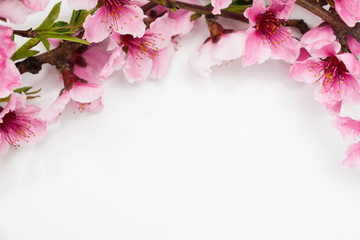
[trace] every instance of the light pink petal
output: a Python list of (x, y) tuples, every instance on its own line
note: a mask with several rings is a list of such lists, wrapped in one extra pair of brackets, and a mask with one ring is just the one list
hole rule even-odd
[(169, 15), (169, 17), (175, 20), (175, 27), (173, 31), (173, 35), (183, 35), (187, 34), (192, 30), (194, 26), (196, 21), (191, 21), (190, 17), (194, 14), (193, 13), (189, 11), (181, 9), (180, 9), (175, 12), (170, 10)]
[(8, 96), (14, 90), (12, 89), (21, 85), (21, 76), (13, 61), (6, 59), (5, 62), (5, 69), (3, 69), (0, 73), (0, 98), (3, 98)]
[(345, 167), (358, 167), (360, 164), (360, 142), (359, 142), (349, 146), (346, 151), (347, 156), (345, 160), (340, 164)]
[(243, 55), (245, 47), (246, 34), (245, 31), (235, 31), (235, 32), (227, 34), (223, 34), (218, 42), (215, 44), (216, 46), (213, 51), (214, 57), (221, 60), (225, 61), (229, 61), (240, 58)]
[(69, 91), (65, 91), (64, 93), (60, 95), (57, 99), (49, 108), (46, 114), (46, 115), (45, 119), (48, 124), (55, 124), (58, 118), (61, 114), (70, 100), (70, 96)]
[(219, 14), (221, 13), (220, 9), (223, 9), (228, 7), (232, 2), (232, 0), (211, 0), (211, 4), (214, 8), (213, 9), (212, 14)]
[(360, 122), (348, 117), (335, 117), (333, 121), (333, 125), (337, 128), (344, 138), (344, 139), (354, 141), (360, 136)]
[(43, 11), (46, 7), (48, 4), (50, 0), (22, 0), (23, 4), (33, 11)]
[(341, 109), (342, 103), (342, 101), (334, 101), (330, 103), (324, 103), (327, 109), (329, 110), (330, 114), (337, 116), (339, 115)]
[(295, 62), (290, 68), (290, 76), (295, 80), (301, 82), (313, 83), (314, 82), (318, 79), (318, 73), (322, 72), (323, 68), (319, 63), (318, 65), (318, 60), (317, 60), (313, 58), (310, 58), (306, 60), (301, 62)]
[(141, 37), (144, 35), (146, 26), (143, 20), (145, 17), (143, 10), (138, 6), (130, 2), (129, 4), (124, 5), (124, 8), (121, 13), (119, 13), (122, 17), (118, 17), (116, 22), (117, 26), (112, 26), (114, 30), (120, 34), (129, 34), (135, 37)]
[(109, 76), (115, 71), (122, 69), (125, 63), (125, 58), (126, 54), (125, 53), (122, 49), (122, 46), (119, 47), (113, 51), (110, 57), (106, 63), (101, 70), (99, 74), (99, 78), (100, 80), (104, 80)]
[(355, 104), (359, 104), (360, 102), (360, 97), (359, 92), (360, 88), (358, 80), (352, 75), (350, 74), (345, 74), (344, 76), (344, 80), (346, 87), (344, 90), (343, 95), (343, 97), (345, 97)]
[(301, 43), (305, 45), (310, 45), (315, 43), (316, 42), (324, 40), (328, 41), (333, 42), (336, 40), (336, 37), (333, 30), (330, 25), (327, 24), (327, 25), (319, 27), (314, 28), (309, 31), (305, 33), (301, 39)]
[(348, 42), (349, 47), (352, 54), (356, 56), (358, 58), (360, 58), (360, 43), (355, 39), (351, 36), (350, 35), (346, 35)]
[(173, 31), (175, 28), (175, 20), (169, 18), (167, 14), (165, 14), (165, 15), (161, 17), (156, 19), (155, 21), (150, 24), (150, 29), (147, 30), (144, 36), (144, 38), (151, 38), (152, 45), (153, 44), (156, 48), (156, 50), (159, 50), (168, 46), (169, 46), (170, 42), (171, 42), (171, 38), (174, 34), (173, 35)]
[(335, 0), (335, 7), (336, 11), (342, 19), (348, 26), (353, 27), (354, 27), (356, 23), (360, 21), (360, 1), (358, 0)]
[(102, 96), (105, 90), (103, 85), (99, 85), (94, 83), (79, 83), (75, 82), (72, 88), (72, 89), (69, 90), (69, 94), (71, 99), (77, 102), (84, 103), (88, 103), (92, 102), (96, 100)]
[(248, 18), (249, 20), (250, 26), (254, 26), (259, 15), (265, 13), (266, 9), (266, 5), (264, 1), (262, 0), (253, 0), (253, 2), (252, 7), (246, 9), (245, 13), (244, 11), (244, 16)]
[(274, 0), (268, 9), (269, 12), (273, 12), (277, 18), (282, 19), (288, 19), (295, 7), (295, 0), (284, 0), (286, 1), (280, 0)]
[[(0, 17), (7, 19), (16, 24), (21, 24), (25, 23), (27, 16), (32, 13), (32, 10), (31, 10), (18, 0), (4, 0), (0, 1)], [(11, 11), (8, 10), (11, 9)]]
[(3, 53), (5, 57), (10, 58), (12, 55), (16, 50), (16, 44), (11, 38), (13, 31), (11, 28), (4, 26), (0, 25), (0, 59), (2, 54), (1, 53)]
[(276, 45), (272, 44), (270, 45), (271, 49), (271, 58), (276, 59), (281, 59), (291, 63), (295, 62), (299, 55), (300, 55), (300, 51), (301, 43), (295, 39), (291, 37), (280, 43), (280, 45)]
[(254, 29), (250, 29), (250, 31), (248, 31), (248, 35), (246, 40), (244, 53), (243, 60), (243, 67), (247, 67), (256, 63), (261, 63), (268, 59), (270, 59), (269, 58), (271, 54), (271, 50), (268, 43), (263, 42), (262, 38), (259, 32)]
[(85, 39), (90, 42), (100, 42), (109, 36), (109, 35), (112, 31), (113, 30), (109, 27), (111, 23), (106, 20), (106, 12), (104, 7), (102, 7), (96, 11), (93, 16), (88, 16), (85, 21), (83, 25), (85, 30), (84, 39)]
[(85, 111), (88, 112), (99, 112), (103, 109), (102, 98), (100, 98), (92, 102), (88, 103), (81, 103), (73, 101), (71, 101), (74, 108), (81, 112)]
[(161, 79), (165, 77), (171, 64), (171, 61), (175, 53), (175, 48), (173, 44), (172, 44), (167, 47), (157, 51), (157, 55), (154, 57), (151, 72), (149, 76), (150, 78)]
[(125, 76), (128, 82), (132, 83), (135, 82), (147, 79), (149, 76), (152, 68), (153, 60), (146, 56), (141, 54), (139, 55), (135, 53), (129, 51), (125, 66), (123, 68)]
[(344, 63), (347, 69), (351, 74), (360, 75), (360, 65), (359, 61), (353, 54), (349, 53), (343, 53), (335, 56)]
[(325, 58), (329, 56), (334, 56), (340, 51), (341, 47), (341, 45), (337, 42), (335, 42), (323, 40), (321, 41), (315, 42), (315, 43), (306, 47), (307, 51), (311, 54), (311, 56), (319, 58)]
[(207, 77), (210, 75), (212, 66), (219, 65), (222, 63), (222, 60), (215, 58), (213, 54), (214, 48), (217, 46), (210, 41), (212, 40), (209, 40), (199, 48), (199, 49), (194, 55), (191, 59), (189, 63), (190, 67), (198, 76), (203, 77)]
[(69, 6), (74, 9), (77, 10), (83, 9), (90, 10), (94, 8), (97, 4), (98, 0), (68, 0)]

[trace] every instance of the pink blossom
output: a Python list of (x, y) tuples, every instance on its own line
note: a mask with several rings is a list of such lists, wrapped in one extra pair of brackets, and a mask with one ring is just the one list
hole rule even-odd
[(345, 160), (343, 160), (342, 165), (345, 167), (356, 167), (360, 166), (360, 142), (352, 144), (347, 148), (346, 153), (347, 156)]
[(38, 118), (35, 117), (40, 113), (40, 108), (30, 104), (26, 104), (26, 95), (24, 94), (13, 93), (10, 98), (5, 108), (0, 107), (0, 153), (6, 153), (10, 146), (15, 149), (17, 149), (25, 143), (39, 141), (45, 134), (47, 126), (45, 122)]
[[(104, 78), (112, 73), (120, 65), (114, 63), (113, 54), (104, 50), (97, 45), (93, 44), (87, 49), (83, 49), (78, 53), (74, 53), (70, 61), (74, 64), (74, 68), (73, 72), (68, 70), (63, 72), (62, 75), (65, 87), (58, 98), (50, 107), (46, 115), (46, 121), (50, 124), (55, 123), (63, 110), (69, 102), (73, 107), (81, 112), (85, 111), (90, 112), (99, 112), (103, 107), (101, 99), (104, 92), (104, 85), (99, 84), (99, 80), (104, 80)], [(110, 69), (107, 65), (109, 62), (113, 62), (113, 66)], [(124, 63), (120, 63), (121, 67)]]
[(212, 36), (208, 38), (204, 44), (198, 50), (190, 61), (190, 67), (201, 77), (206, 77), (210, 75), (212, 66), (219, 65), (224, 61), (231, 61), (241, 57), (243, 53), (245, 44), (245, 40), (246, 36), (245, 31), (238, 31), (226, 30), (222, 28), (219, 24), (215, 23), (210, 23), (209, 28)]
[(37, 11), (41, 11), (45, 9), (49, 1), (50, 0), (0, 0), (0, 17), (7, 19), (16, 24), (20, 24), (24, 23), (28, 15), (32, 13)]
[(232, 0), (211, 0), (211, 4), (214, 8), (213, 9), (212, 14), (220, 14), (221, 12), (220, 8), (221, 9), (227, 8), (232, 2)]
[(315, 28), (304, 35), (302, 41), (312, 57), (305, 60), (296, 62), (290, 69), (291, 75), (292, 78), (298, 81), (307, 82), (315, 82), (319, 83), (319, 86), (315, 92), (315, 98), (320, 102), (325, 103), (328, 107), (335, 106), (338, 110), (337, 102), (339, 102), (346, 98), (355, 103), (359, 103), (359, 85), (357, 77), (360, 73), (360, 64), (353, 54), (347, 53), (337, 54), (340, 50), (341, 47), (339, 43), (335, 41), (331, 28), (325, 27)]
[(99, 112), (103, 107), (101, 100), (101, 98), (104, 92), (104, 86), (93, 83), (79, 82), (73, 82), (72, 87), (63, 91), (54, 103), (50, 106), (48, 111), (46, 115), (46, 120), (48, 124), (52, 124), (56, 122), (58, 118), (69, 102), (72, 102), (72, 105), (76, 107), (80, 111)]
[[(145, 17), (142, 9), (138, 6), (134, 4), (132, 0), (105, 0), (104, 5), (95, 12), (94, 15), (90, 16), (85, 20), (84, 25), (85, 31), (84, 38), (91, 42), (99, 42), (103, 40), (108, 37), (110, 33), (114, 31), (120, 34), (129, 34), (135, 37), (140, 37), (144, 35), (145, 29), (145, 25), (143, 21)], [(77, 0), (89, 4), (89, 0)]]
[(336, 117), (333, 122), (334, 126), (338, 129), (344, 138), (345, 139), (355, 141), (360, 135), (360, 122), (353, 119), (349, 117)]
[(130, 82), (134, 82), (143, 80), (149, 77), (153, 69), (158, 67), (157, 64), (162, 64), (162, 61), (158, 61), (157, 58), (161, 58), (166, 57), (161, 54), (171, 54), (171, 51), (161, 51), (169, 46), (171, 42), (171, 38), (173, 34), (173, 30), (176, 22), (168, 17), (167, 13), (162, 17), (158, 18), (150, 24), (150, 26), (141, 38), (136, 38), (130, 35), (122, 35), (115, 33), (112, 34), (109, 48), (111, 49), (118, 48), (123, 49), (127, 52), (124, 66), (123, 68), (126, 79)]
[(291, 11), (293, 3), (285, 6), (274, 1), (267, 9), (265, 2), (262, 0), (254, 0), (252, 7), (247, 9), (244, 14), (249, 20), (249, 27), (247, 31), (247, 36), (243, 59), (243, 64), (245, 67), (257, 63), (261, 63), (270, 58), (275, 59), (282, 59), (288, 62), (292, 63), (298, 58), (300, 51), (300, 43), (292, 37), (291, 29), (284, 27), (285, 23), (284, 19), (288, 17)]
[(335, 7), (336, 11), (344, 22), (350, 27), (354, 27), (356, 23), (360, 21), (360, 1), (358, 0), (334, 0), (335, 2)]

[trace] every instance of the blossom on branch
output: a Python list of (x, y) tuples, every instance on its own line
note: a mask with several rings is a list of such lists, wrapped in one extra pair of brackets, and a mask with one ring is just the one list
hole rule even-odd
[(323, 27), (318, 27), (313, 29), (303, 36), (302, 42), (306, 45), (306, 49), (310, 52), (311, 57), (303, 61), (298, 61), (290, 67), (290, 71), (291, 77), (298, 81), (311, 83), (315, 82), (319, 84), (315, 92), (315, 99), (323, 103), (329, 108), (336, 106), (339, 110), (338, 104), (344, 99), (347, 99), (354, 103), (359, 103), (360, 98), (359, 91), (360, 87), (357, 79), (360, 73), (360, 64), (353, 54), (349, 53), (339, 53), (341, 46), (336, 40), (332, 30), (328, 25)]
[(358, 0), (334, 0), (335, 2), (335, 7), (336, 11), (344, 22), (350, 27), (354, 27), (356, 23), (360, 21), (360, 1)]
[(292, 38), (292, 34), (291, 29), (285, 27), (285, 21), (291, 13), (293, 2), (291, 2), (287, 5), (280, 4), (277, 2), (273, 2), (268, 8), (263, 0), (254, 0), (253, 5), (244, 12), (245, 17), (249, 18), (249, 27), (247, 31), (247, 36), (243, 59), (243, 65), (246, 67), (257, 63), (261, 63), (270, 58), (275, 59), (281, 59), (291, 63), (295, 62), (300, 53), (300, 43), (296, 39)]
[(117, 33), (113, 33), (111, 36), (109, 49), (122, 50), (126, 52), (125, 63), (123, 69), (126, 79), (130, 82), (135, 82), (144, 80), (152, 74), (153, 69), (157, 71), (160, 67), (166, 72), (169, 64), (169, 62), (162, 61), (162, 58), (167, 58), (167, 54), (171, 54), (171, 51), (161, 51), (171, 45), (171, 38), (173, 35), (173, 30), (176, 22), (166, 14), (152, 22), (149, 27), (141, 38), (136, 38), (131, 35), (121, 35)]
[[(84, 38), (90, 42), (100, 42), (109, 36), (112, 32), (116, 32), (120, 34), (129, 34), (135, 37), (143, 37), (145, 30), (145, 25), (143, 21), (145, 17), (142, 9), (132, 0), (104, 0), (104, 5), (95, 12), (94, 15), (90, 16), (85, 20), (84, 25), (85, 31)], [(86, 3), (87, 5), (92, 3), (92, 0), (77, 0), (77, 1)]]
[(13, 93), (10, 98), (5, 108), (0, 107), (0, 153), (6, 153), (10, 147), (17, 149), (25, 143), (36, 142), (40, 140), (45, 134), (47, 126), (45, 122), (40, 119), (35, 117), (39, 114), (40, 110), (36, 105), (26, 104), (26, 95), (24, 94)]

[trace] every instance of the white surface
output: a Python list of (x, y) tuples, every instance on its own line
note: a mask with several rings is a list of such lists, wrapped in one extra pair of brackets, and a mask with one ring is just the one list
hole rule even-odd
[[(182, 38), (182, 48), (177, 52), (167, 78), (159, 81), (147, 81), (133, 85), (126, 83), (121, 73), (115, 75), (105, 83), (107, 89), (103, 101), (106, 108), (99, 114), (73, 114), (71, 107), (60, 117), (61, 127), (50, 128), (47, 136), (39, 145), (27, 146), (0, 157), (0, 240), (53, 240), (104, 239), (141, 240), (146, 239), (165, 240), (220, 239), (333, 240), (360, 240), (359, 226), (360, 204), (360, 172), (356, 169), (344, 169), (338, 165), (344, 157), (346, 146), (340, 135), (331, 125), (331, 118), (322, 105), (313, 100), (313, 86), (295, 82), (289, 78), (288, 64), (280, 61), (269, 61), (261, 65), (243, 69), (238, 61), (216, 68), (210, 79), (198, 79), (189, 71), (186, 61), (206, 37), (206, 27), (201, 23), (192, 34)], [(45, 108), (54, 100), (61, 85), (54, 70), (47, 66), (40, 76), (24, 75), (23, 81), (43, 88), (48, 94), (36, 102)], [(34, 15), (28, 22), (35, 21)]]

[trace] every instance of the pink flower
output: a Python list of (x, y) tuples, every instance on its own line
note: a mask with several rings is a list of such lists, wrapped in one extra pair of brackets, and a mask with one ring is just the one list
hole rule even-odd
[[(108, 37), (110, 33), (114, 31), (120, 34), (129, 34), (135, 37), (140, 37), (144, 35), (145, 29), (145, 25), (143, 21), (145, 17), (142, 9), (138, 6), (134, 4), (132, 0), (104, 0), (104, 5), (96, 11), (94, 15), (89, 17), (85, 20), (84, 25), (85, 31), (84, 38), (90, 42), (99, 42), (103, 40)], [(85, 3), (87, 6), (93, 2), (88, 0), (77, 0), (77, 1)]]
[[(136, 38), (130, 35), (122, 35), (115, 33), (112, 34), (109, 47), (111, 49), (125, 49), (126, 55), (125, 64), (123, 69), (126, 79), (130, 82), (134, 82), (146, 79), (151, 75), (153, 69), (159, 67), (156, 65), (164, 63), (156, 58), (167, 58), (161, 54), (171, 54), (171, 51), (161, 51), (170, 45), (175, 23), (173, 19), (168, 18), (167, 14), (164, 15), (151, 23), (149, 28), (141, 38)], [(168, 62), (163, 64), (168, 65)]]
[(221, 10), (219, 9), (223, 9), (228, 7), (232, 2), (232, 0), (211, 0), (211, 4), (214, 8), (213, 9), (212, 14), (221, 14)]
[(6, 97), (11, 93), (13, 88), (21, 85), (21, 77), (19, 72), (14, 63), (9, 59), (16, 50), (16, 44), (12, 41), (11, 36), (13, 32), (11, 28), (0, 25), (0, 98)]
[(338, 129), (344, 138), (345, 139), (355, 141), (360, 135), (360, 122), (348, 117), (336, 117), (333, 122), (334, 126)]
[(335, 2), (335, 7), (336, 11), (344, 22), (350, 27), (354, 27), (356, 23), (360, 21), (360, 1), (358, 0), (334, 0)]
[(109, 75), (118, 68), (118, 64), (113, 63), (114, 67), (110, 68), (106, 65), (109, 62), (114, 62), (113, 54), (104, 50), (100, 47), (94, 44), (89, 47), (86, 47), (74, 53), (70, 60), (74, 65), (74, 71), (66, 70), (62, 72), (62, 76), (65, 88), (62, 90), (60, 95), (54, 103), (50, 107), (46, 115), (46, 121), (50, 124), (55, 123), (68, 103), (71, 103), (73, 107), (81, 112), (85, 111), (90, 112), (99, 112), (103, 107), (101, 99), (104, 92), (104, 86), (99, 84), (99, 80), (104, 80), (105, 74)]
[(360, 59), (360, 43), (355, 39), (349, 35), (346, 35), (348, 43), (348, 45), (352, 54), (359, 59)]
[(45, 9), (49, 1), (50, 0), (0, 0), (0, 17), (7, 19), (16, 24), (20, 24), (24, 23), (28, 15), (32, 13), (37, 11), (41, 11)]
[(285, 22), (283, 18), (285, 19), (289, 16), (292, 4), (286, 5), (287, 7), (276, 2), (273, 2), (270, 7), (266, 8), (266, 3), (262, 0), (254, 0), (252, 7), (247, 9), (244, 14), (249, 20), (249, 27), (247, 31), (247, 37), (245, 45), (245, 49), (243, 59), (243, 65), (246, 67), (256, 63), (261, 63), (270, 58), (275, 59), (282, 59), (288, 62), (294, 62), (300, 54), (300, 43), (292, 37), (291, 29), (284, 27)]
[(190, 67), (201, 77), (206, 77), (210, 75), (212, 66), (219, 65), (224, 61), (231, 61), (238, 58), (242, 56), (244, 50), (245, 40), (246, 36), (245, 31), (238, 31), (226, 30), (222, 28), (219, 24), (215, 23), (210, 23), (209, 28), (212, 36), (208, 38), (202, 46), (198, 50), (190, 61)]
[(45, 134), (47, 126), (45, 122), (35, 117), (40, 113), (40, 108), (30, 104), (26, 104), (26, 96), (23, 92), (22, 94), (15, 93), (11, 95), (8, 103), (4, 108), (0, 107), (0, 153), (6, 153), (10, 146), (15, 149), (18, 149), (22, 144), (30, 142), (35, 142), (40, 140)]
[(357, 77), (360, 73), (360, 65), (357, 59), (350, 53), (337, 54), (340, 50), (341, 47), (339, 43), (335, 41), (336, 37), (334, 37), (331, 28), (326, 26), (315, 28), (304, 35), (302, 40), (312, 57), (309, 58), (303, 61), (299, 61), (292, 65), (290, 69), (291, 75), (292, 78), (298, 81), (307, 82), (318, 82), (319, 86), (315, 92), (315, 98), (320, 102), (324, 103), (330, 108), (334, 106), (339, 110), (338, 102), (341, 102), (344, 98), (348, 99), (354, 103), (358, 103), (360, 99), (359, 96), (359, 85)]
[(346, 151), (347, 156), (345, 160), (343, 160), (342, 165), (345, 167), (355, 167), (360, 166), (360, 142), (359, 142), (349, 146)]

